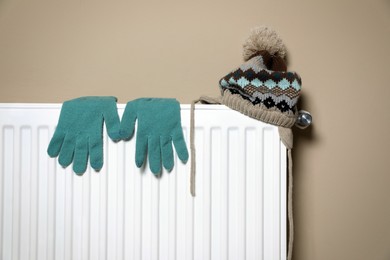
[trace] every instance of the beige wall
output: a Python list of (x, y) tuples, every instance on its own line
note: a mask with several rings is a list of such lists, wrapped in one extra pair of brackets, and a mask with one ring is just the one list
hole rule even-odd
[(311, 129), (295, 131), (294, 169), (296, 234), (294, 260), (390, 260), (390, 171), (389, 167), (390, 121), (390, 0), (360, 1), (232, 1), (212, 1), (208, 0), (188, 1), (171, 0), (163, 1), (93, 1), (85, 0), (54, 1), (0, 0), (0, 102), (58, 102), (84, 95), (113, 95), (119, 97), (119, 104), (141, 96), (175, 97), (185, 104), (203, 94), (215, 96), (219, 94), (217, 84), (218, 80), (232, 69), (241, 64), (241, 45), (252, 27), (259, 25), (270, 25), (278, 31), (288, 48), (290, 61), (289, 69), (299, 72), (303, 80), (303, 95), (301, 107), (313, 113), (314, 124)]

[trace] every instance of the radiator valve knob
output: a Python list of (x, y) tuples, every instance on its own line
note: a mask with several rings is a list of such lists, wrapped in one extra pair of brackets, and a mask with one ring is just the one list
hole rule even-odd
[(300, 110), (298, 113), (298, 115), (297, 120), (295, 124), (298, 128), (303, 129), (304, 129), (311, 125), (312, 123), (312, 118), (311, 114), (307, 111), (303, 110)]

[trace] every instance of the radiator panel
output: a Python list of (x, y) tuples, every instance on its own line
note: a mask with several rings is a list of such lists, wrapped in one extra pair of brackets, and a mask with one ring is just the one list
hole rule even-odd
[[(112, 143), (104, 134), (104, 166), (98, 174), (89, 167), (82, 177), (76, 176), (69, 167), (65, 169), (58, 165), (57, 160), (47, 156), (46, 150), (57, 123), (61, 105), (55, 104), (0, 104), (0, 259), (54, 259), (58, 260), (97, 259), (192, 259), (196, 260), (219, 259), (256, 259), (273, 260), (286, 258), (286, 151), (279, 139), (277, 128), (251, 119), (225, 107), (200, 105), (196, 109), (196, 197), (191, 197), (189, 189), (189, 163), (183, 164), (175, 156), (175, 168), (169, 173), (164, 170), (161, 178), (156, 178), (147, 167), (139, 169), (135, 166), (135, 138), (127, 142)], [(189, 148), (189, 106), (182, 104), (182, 124)], [(121, 115), (125, 106), (118, 105)]]

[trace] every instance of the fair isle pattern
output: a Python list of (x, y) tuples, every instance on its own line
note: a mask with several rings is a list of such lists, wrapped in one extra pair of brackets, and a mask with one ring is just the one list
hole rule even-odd
[(295, 106), (297, 104), (301, 89), (301, 79), (299, 75), (294, 72), (272, 71), (267, 69), (264, 64), (262, 56), (260, 55), (254, 57), (246, 62), (237, 69), (233, 71), (221, 79), (219, 83), (222, 90), (227, 89), (233, 94), (239, 94), (244, 98), (250, 101), (254, 105), (262, 104), (268, 109), (272, 109), (276, 108), (284, 113), (295, 114), (296, 112)]

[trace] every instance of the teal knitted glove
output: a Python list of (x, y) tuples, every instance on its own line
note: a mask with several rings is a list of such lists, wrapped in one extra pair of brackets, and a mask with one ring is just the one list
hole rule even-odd
[(52, 157), (57, 157), (59, 154), (59, 164), (66, 167), (73, 162), (73, 169), (75, 173), (81, 175), (86, 171), (88, 156), (90, 157), (90, 164), (93, 169), (100, 170), (103, 165), (103, 122), (105, 121), (108, 134), (113, 141), (120, 140), (119, 130), (120, 126), (120, 122), (117, 110), (116, 103), (117, 99), (114, 97), (82, 97), (64, 102), (61, 111), (58, 124), (55, 132), (49, 144), (47, 152)]
[(169, 171), (174, 167), (174, 159), (173, 155), (172, 142), (180, 160), (184, 162), (188, 161), (188, 151), (185, 143), (181, 124), (180, 109), (180, 105), (178, 101), (174, 99), (154, 98), (141, 98), (127, 103), (121, 122), (121, 134), (123, 139), (128, 139), (133, 135), (136, 119), (138, 119), (136, 142), (136, 164), (139, 168), (144, 164), (146, 153), (148, 153), (149, 163), (149, 167), (154, 174), (159, 174), (161, 171), (161, 163)]

